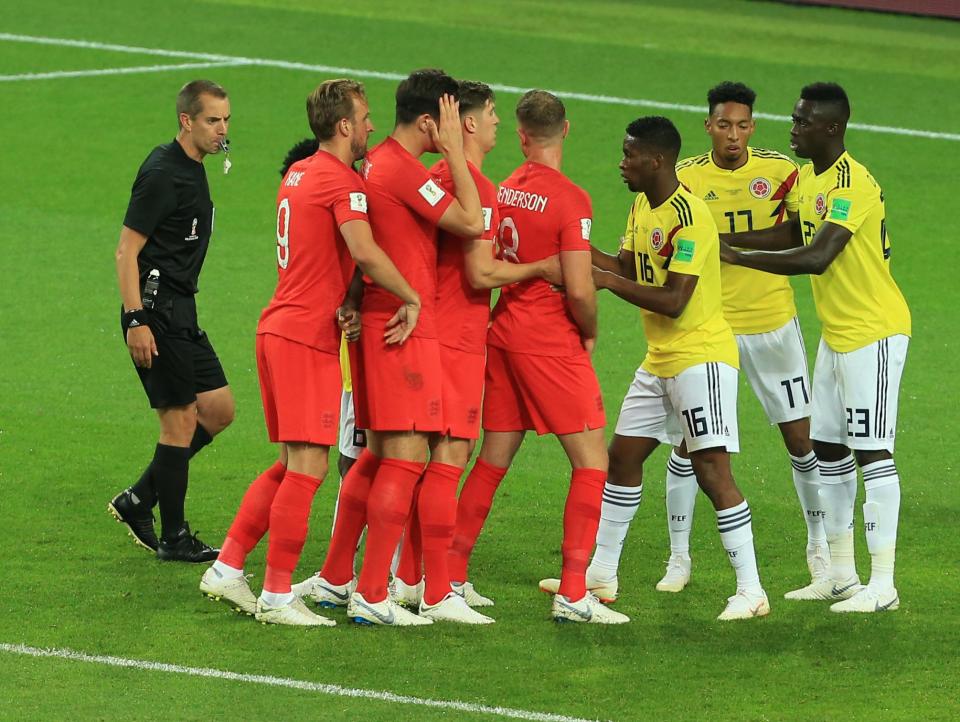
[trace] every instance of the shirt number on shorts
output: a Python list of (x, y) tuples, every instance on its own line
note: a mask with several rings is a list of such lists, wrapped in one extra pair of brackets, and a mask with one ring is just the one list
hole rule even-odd
[[(861, 438), (865, 438), (869, 436), (869, 432), (870, 424), (869, 420), (870, 416), (870, 410), (862, 408), (855, 409), (847, 407), (846, 410), (847, 415), (848, 437)], [(862, 431), (855, 431), (855, 427), (859, 427)]]
[(802, 394), (804, 404), (809, 404), (809, 398), (804, 379), (803, 377), (796, 377), (792, 379), (782, 380), (780, 383), (784, 388), (786, 392), (789, 405), (791, 409), (796, 407), (794, 391), (792, 387), (794, 384), (799, 385), (799, 388)]
[(278, 264), (281, 269), (286, 269), (288, 265), (290, 256), (289, 243), (290, 209), (289, 199), (283, 198), (278, 205), (276, 233), (277, 239), (277, 260)]
[(518, 254), (520, 240), (518, 231), (512, 218), (506, 216), (501, 222), (498, 231), (498, 240), (502, 258), (509, 261), (516, 263), (520, 262)]
[(703, 414), (705, 407), (695, 407), (695, 408), (682, 410), (682, 414), (686, 421), (691, 435), (695, 437), (706, 435), (708, 431), (707, 422)]

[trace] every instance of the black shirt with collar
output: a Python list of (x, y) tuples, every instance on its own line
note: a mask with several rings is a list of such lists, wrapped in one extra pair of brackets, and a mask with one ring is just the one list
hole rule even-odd
[(188, 157), (180, 143), (175, 141), (157, 146), (141, 165), (133, 185), (124, 225), (146, 236), (147, 241), (138, 258), (141, 286), (151, 268), (160, 270), (160, 287), (179, 295), (195, 295), (198, 290), (198, 278), (208, 247), (214, 221), (214, 209), (203, 164)]

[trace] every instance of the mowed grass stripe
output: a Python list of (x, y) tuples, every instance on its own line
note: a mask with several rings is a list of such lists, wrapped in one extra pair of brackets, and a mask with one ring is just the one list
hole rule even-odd
[(43, 649), (20, 644), (0, 643), (0, 651), (8, 653), (40, 658), (53, 658), (154, 672), (160, 672), (295, 689), (342, 697), (362, 698), (408, 705), (454, 710), (460, 712), (479, 714), (538, 722), (592, 722), (586, 719), (551, 713), (534, 712), (506, 707), (483, 705), (450, 700), (437, 700), (396, 694), (391, 692), (343, 687), (342, 686), (267, 675), (246, 674), (210, 668), (196, 667), (103, 655), (94, 655), (70, 649)]
[[(277, 68), (343, 75), (384, 80), (403, 80), (406, 74), (365, 69), (304, 63), (275, 59), (246, 57), (124, 45), (72, 39), (0, 33), (0, 40), (61, 46), (130, 53), (201, 59), (245, 65)], [(704, 106), (646, 99), (584, 93), (555, 89), (548, 90), (566, 99), (605, 104), (639, 107), (703, 114)], [(854, 122), (847, 124), (849, 128), (868, 132), (960, 142), (960, 134), (911, 128)], [(530, 88), (491, 82), (489, 86), (498, 92), (521, 94)], [(757, 112), (754, 118), (784, 122), (791, 122), (790, 116)]]

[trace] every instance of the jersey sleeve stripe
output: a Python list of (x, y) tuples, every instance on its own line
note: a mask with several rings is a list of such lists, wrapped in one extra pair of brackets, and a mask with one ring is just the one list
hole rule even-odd
[(693, 225), (693, 218), (692, 211), (686, 199), (681, 196), (678, 196), (671, 201), (671, 204), (677, 212), (681, 223), (684, 226), (689, 226)]

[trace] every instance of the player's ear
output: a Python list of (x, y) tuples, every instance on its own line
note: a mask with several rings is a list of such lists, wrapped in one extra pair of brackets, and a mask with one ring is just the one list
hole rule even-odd
[(180, 127), (188, 132), (191, 130), (192, 120), (188, 113), (179, 113), (179, 119)]
[(704, 127), (705, 131), (709, 134), (711, 130), (711, 122), (710, 117), (706, 117), (704, 121)]
[(561, 136), (561, 138), (566, 138), (569, 132), (570, 128), (570, 121), (565, 119)]
[(463, 120), (463, 126), (466, 131), (470, 133), (475, 133), (477, 129), (477, 123), (476, 118), (472, 115), (466, 115)]

